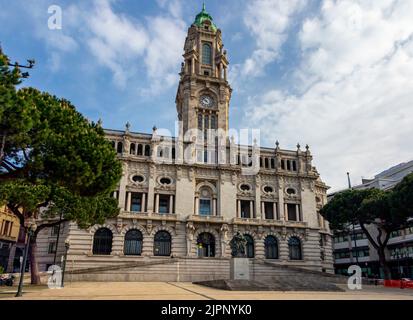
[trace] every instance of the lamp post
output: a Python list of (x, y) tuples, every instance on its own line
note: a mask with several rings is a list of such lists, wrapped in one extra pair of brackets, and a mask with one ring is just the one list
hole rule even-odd
[[(355, 225), (353, 221), (352, 226), (352, 231), (350, 239), (351, 243), (351, 247), (354, 239), (354, 250), (351, 251), (355, 253), (356, 263), (358, 265), (359, 265), (358, 252), (357, 241), (355, 231)], [(350, 173), (348, 172), (347, 171), (348, 188), (351, 189), (352, 189), (352, 187), (350, 177)]]
[(25, 223), (25, 227), (27, 234), (25, 247), (22, 264), (20, 275), (18, 290), (15, 297), (21, 297), (22, 295), (23, 284), (25, 271), (26, 267), (28, 252), (32, 235), (33, 235), (37, 228), (37, 226), (33, 218)]
[(66, 238), (65, 245), (65, 250), (63, 266), (62, 279), (61, 286), (63, 289), (64, 285), (64, 280), (65, 272), (67, 261), (67, 257), (68, 251), (70, 247), (70, 241), (67, 239)]

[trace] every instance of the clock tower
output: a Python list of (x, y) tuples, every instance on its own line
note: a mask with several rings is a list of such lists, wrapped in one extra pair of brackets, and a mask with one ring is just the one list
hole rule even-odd
[(202, 10), (196, 17), (194, 22), (190, 27), (185, 41), (182, 67), (180, 74), (180, 80), (176, 97), (176, 104), (178, 116), (178, 120), (181, 121), (181, 133), (186, 141), (191, 140), (196, 129), (203, 131), (220, 129), (226, 134), (228, 130), (229, 103), (232, 90), (227, 80), (227, 70), (228, 66), (227, 53), (223, 46), (221, 30), (216, 27), (211, 16), (207, 12), (204, 4)]

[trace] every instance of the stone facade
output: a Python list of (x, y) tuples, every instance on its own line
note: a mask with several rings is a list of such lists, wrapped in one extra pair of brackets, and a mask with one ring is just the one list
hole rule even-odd
[[(69, 239), (68, 266), (71, 270), (139, 261), (159, 261), (173, 258), (184, 259), (186, 266), (193, 265), (195, 271), (202, 267), (202, 261), (214, 260), (216, 265), (229, 266), (228, 260), (231, 254), (229, 242), (237, 231), (249, 236), (248, 255), (251, 259), (267, 259), (275, 263), (328, 272), (333, 271), (331, 234), (327, 223), (317, 212), (326, 201), (326, 188), (312, 164), (312, 155), (307, 145), (304, 151), (298, 144), (297, 150), (282, 150), (277, 142), (275, 149), (260, 147), (255, 143), (251, 146), (238, 144), (228, 136), (230, 99), (232, 90), (227, 80), (227, 54), (223, 47), (221, 32), (214, 24), (211, 17), (203, 10), (189, 29), (185, 43), (182, 67), (176, 101), (180, 132), (177, 138), (158, 136), (156, 127), (151, 134), (131, 132), (128, 123), (124, 131), (106, 130), (107, 139), (111, 141), (123, 165), (123, 175), (119, 185), (113, 196), (119, 200), (120, 213), (117, 218), (107, 220), (105, 224), (81, 230), (73, 223), (66, 224), (61, 239)], [(43, 270), (50, 264), (52, 255), (45, 252), (48, 233), (45, 229), (39, 235), (39, 261)], [(210, 132), (216, 133), (218, 144), (209, 145)], [(171, 264), (163, 264), (162, 271), (170, 265), (170, 274), (176, 274), (176, 267)], [(147, 279), (157, 277), (152, 273)]]

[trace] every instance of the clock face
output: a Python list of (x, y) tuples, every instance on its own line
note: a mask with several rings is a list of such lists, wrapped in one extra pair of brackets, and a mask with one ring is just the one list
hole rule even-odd
[(202, 97), (201, 95), (200, 102), (203, 107), (212, 107), (213, 105), (213, 100), (210, 96), (204, 95)]

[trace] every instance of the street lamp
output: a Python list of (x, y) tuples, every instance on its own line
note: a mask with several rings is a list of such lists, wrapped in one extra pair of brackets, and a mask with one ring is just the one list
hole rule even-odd
[(25, 247), (20, 275), (18, 290), (15, 297), (21, 297), (22, 295), (23, 284), (25, 271), (26, 267), (28, 252), (30, 244), (31, 238), (36, 230), (37, 226), (34, 219), (29, 220), (24, 223), (27, 235), (27, 237)]
[(61, 286), (63, 289), (64, 285), (64, 280), (65, 272), (67, 261), (67, 257), (68, 251), (70, 247), (70, 243), (69, 239), (66, 239), (65, 242), (65, 250), (63, 266), (62, 279)]

